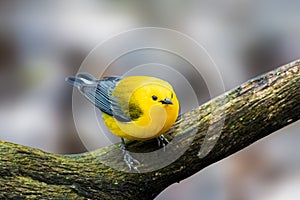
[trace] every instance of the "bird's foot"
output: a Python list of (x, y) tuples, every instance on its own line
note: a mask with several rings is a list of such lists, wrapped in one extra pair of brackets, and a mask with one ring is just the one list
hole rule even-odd
[(140, 165), (140, 162), (136, 159), (132, 157), (130, 153), (126, 150), (123, 150), (123, 157), (124, 155), (123, 159), (126, 164), (130, 170), (134, 170), (139, 173), (141, 172), (139, 171), (137, 166)]
[(157, 136), (158, 145), (159, 147), (163, 147), (163, 148), (165, 152), (165, 149), (166, 145), (170, 142), (162, 135), (161, 134), (158, 138)]
[(138, 172), (138, 173), (140, 172), (137, 167), (137, 166), (141, 164), (140, 163), (137, 159), (133, 158), (127, 149), (126, 146), (124, 139), (122, 137), (121, 142), (122, 140), (121, 144), (121, 148), (123, 153), (123, 159), (126, 164), (130, 170), (134, 170)]

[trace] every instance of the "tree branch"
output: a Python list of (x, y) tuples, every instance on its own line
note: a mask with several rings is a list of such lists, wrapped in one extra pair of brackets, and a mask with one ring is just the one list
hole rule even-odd
[[(76, 199), (152, 199), (168, 186), (190, 176), (209, 165), (214, 163), (250, 145), (256, 141), (289, 124), (298, 120), (300, 116), (300, 61), (296, 61), (249, 81), (238, 87), (183, 115), (166, 135), (171, 142), (164, 151), (155, 151), (157, 156), (168, 158), (177, 153), (181, 155), (177, 160), (162, 168), (152, 171), (161, 164), (156, 157), (144, 158), (139, 158), (142, 164), (139, 169), (144, 173), (130, 173), (126, 172), (127, 167), (122, 160), (122, 154), (118, 144), (107, 147), (88, 153), (72, 156), (50, 154), (39, 150), (6, 142), (0, 140), (0, 199), (9, 198), (28, 199), (32, 198), (45, 199), (51, 198)], [(139, 152), (147, 152), (155, 150), (157, 141), (145, 141), (143, 142), (132, 142), (128, 144), (130, 151)]]

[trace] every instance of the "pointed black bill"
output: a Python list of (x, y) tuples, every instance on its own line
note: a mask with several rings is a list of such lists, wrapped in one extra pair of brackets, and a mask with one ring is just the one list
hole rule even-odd
[(163, 104), (171, 104), (172, 106), (173, 103), (171, 99), (167, 98), (164, 98), (166, 99), (159, 101)]

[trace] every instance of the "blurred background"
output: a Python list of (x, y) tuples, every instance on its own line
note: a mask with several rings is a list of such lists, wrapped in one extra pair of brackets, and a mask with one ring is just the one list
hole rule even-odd
[[(179, 1), (99, 1), (94, 0), (36, 1), (8, 1), (1, 0), (0, 6), (0, 139), (41, 149), (49, 152), (66, 154), (85, 152), (85, 148), (77, 134), (72, 115), (72, 88), (64, 82), (64, 78), (76, 73), (87, 54), (97, 45), (113, 35), (134, 28), (149, 26), (170, 28), (187, 34), (204, 46), (216, 63), (223, 79), (227, 91), (251, 78), (294, 60), (300, 58), (300, 14), (299, 9), (300, 1), (291, 0), (283, 1), (230, 0), (224, 1), (191, 1), (183, 3)], [(178, 200), (183, 199), (196, 200), (200, 199), (219, 200), (268, 200), (299, 199), (300, 175), (300, 136), (299, 131), (300, 121), (289, 126), (254, 144), (242, 151), (201, 171), (193, 176), (168, 188), (158, 196), (156, 200), (171, 199)], [(209, 100), (208, 96), (203, 98)]]

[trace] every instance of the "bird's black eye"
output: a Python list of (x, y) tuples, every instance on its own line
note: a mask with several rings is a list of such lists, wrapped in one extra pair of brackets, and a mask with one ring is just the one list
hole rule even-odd
[(173, 98), (173, 92), (171, 95), (171, 98)]
[(155, 102), (158, 98), (156, 97), (158, 96), (153, 95), (152, 98)]

